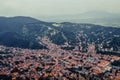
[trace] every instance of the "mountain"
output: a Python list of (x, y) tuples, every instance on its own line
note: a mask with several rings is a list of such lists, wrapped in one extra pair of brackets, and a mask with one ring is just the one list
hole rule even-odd
[(42, 23), (43, 23), (43, 22), (33, 18), (29, 17), (18, 16), (16, 17), (0, 17), (0, 44), (2, 45), (11, 46), (9, 47), (14, 47), (29, 48), (34, 48), (32, 49), (37, 48), (42, 48), (43, 46), (39, 44), (33, 39), (31, 39), (33, 38), (26, 35), (30, 33), (27, 33), (27, 29), (25, 27), (26, 24), (30, 24), (39, 22)]
[(89, 12), (82, 13), (71, 15), (66, 15), (54, 16), (50, 16), (44, 17), (41, 19), (48, 21), (54, 21), (61, 22), (65, 21), (66, 22), (67, 21), (77, 23), (86, 23), (95, 24), (107, 26), (111, 26), (120, 27), (120, 17), (119, 13), (113, 13), (102, 11), (87, 11)]
[[(119, 51), (120, 47), (120, 28), (112, 27), (107, 26), (107, 27), (99, 25), (89, 24), (85, 24), (66, 22), (59, 23), (53, 22), (46, 22), (42, 21), (29, 17), (17, 16), (19, 17), (0, 17), (0, 45), (3, 45), (13, 47), (27, 48), (36, 49), (41, 49), (45, 48), (47, 49), (45, 45), (41, 44), (40, 43), (41, 39), (46, 36), (50, 39), (51, 42), (56, 44), (59, 45), (63, 48), (65, 48), (61, 46), (71, 46), (73, 47), (77, 46), (82, 47), (79, 45), (83, 45), (82, 46), (83, 51), (86, 51), (88, 44), (89, 43), (93, 43), (96, 45), (96, 49), (97, 49), (101, 50), (100, 45), (106, 50), (106, 49), (108, 50), (113, 49), (113, 51)], [(68, 45), (65, 44), (67, 43)]]

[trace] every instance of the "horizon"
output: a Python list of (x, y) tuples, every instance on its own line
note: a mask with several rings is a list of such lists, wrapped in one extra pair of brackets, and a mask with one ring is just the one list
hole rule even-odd
[(50, 0), (52, 1), (46, 0), (17, 0), (4, 0), (4, 1), (2, 0), (0, 4), (0, 13), (1, 11), (0, 16), (25, 16), (38, 17), (51, 16), (55, 16), (70, 15), (74, 15), (83, 13), (91, 11), (103, 11), (113, 13), (120, 13), (120, 10), (118, 6), (120, 5), (120, 1), (116, 0), (112, 1), (106, 0), (107, 1), (101, 0), (102, 1), (98, 0), (94, 0), (90, 1), (86, 0), (74, 0), (76, 1), (70, 0)]

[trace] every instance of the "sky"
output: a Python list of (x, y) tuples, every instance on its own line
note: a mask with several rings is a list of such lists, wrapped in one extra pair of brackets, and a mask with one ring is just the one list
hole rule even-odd
[(120, 0), (0, 0), (0, 16), (31, 16), (35, 17), (46, 16), (65, 15), (69, 15), (74, 14), (82, 13), (90, 11), (96, 11), (94, 10), (101, 11), (105, 11), (113, 13), (120, 13)]

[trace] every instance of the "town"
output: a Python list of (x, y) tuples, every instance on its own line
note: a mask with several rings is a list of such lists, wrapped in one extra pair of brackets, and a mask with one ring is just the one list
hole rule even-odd
[(112, 55), (108, 55), (98, 54), (96, 53), (94, 44), (88, 44), (88, 51), (86, 52), (81, 52), (79, 51), (77, 46), (72, 50), (64, 50), (60, 48), (61, 47), (57, 45), (52, 43), (49, 39), (45, 38), (44, 37), (41, 41), (42, 44), (46, 45), (48, 49), (40, 49), (36, 50), (26, 49), (19, 48), (7, 47), (1, 45), (0, 48), (0, 80), (120, 80), (120, 66), (116, 66), (111, 64), (112, 63), (115, 61), (119, 61), (120, 59), (120, 57), (118, 56)]

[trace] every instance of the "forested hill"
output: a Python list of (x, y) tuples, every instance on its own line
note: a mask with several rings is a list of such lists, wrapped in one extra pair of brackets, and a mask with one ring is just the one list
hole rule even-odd
[(102, 45), (102, 47), (107, 49), (111, 49), (116, 50), (114, 51), (119, 50), (120, 46), (120, 28), (111, 27), (107, 26), (108, 27), (98, 25), (90, 24), (83, 24), (66, 22), (60, 23), (50, 22), (46, 22), (42, 21), (29, 17), (18, 16), (16, 17), (0, 17), (0, 45), (3, 45), (13, 47), (27, 48), (36, 49), (41, 49), (44, 47), (45, 49), (45, 45), (43, 45), (39, 43), (41, 39), (45, 36), (46, 36), (54, 43), (60, 45), (65, 45), (66, 43), (72, 46), (76, 45), (80, 45), (80, 44), (84, 46), (85, 47), (87, 47), (87, 44), (92, 42), (96, 44), (96, 48), (100, 48), (99, 45)]

